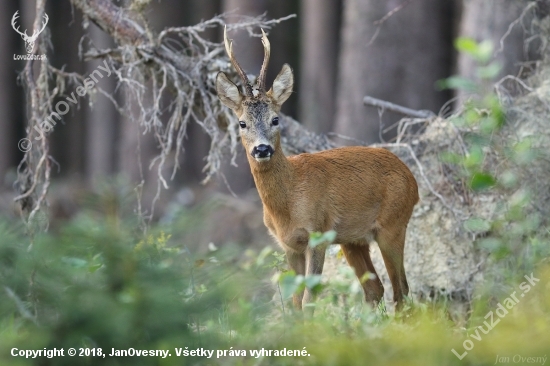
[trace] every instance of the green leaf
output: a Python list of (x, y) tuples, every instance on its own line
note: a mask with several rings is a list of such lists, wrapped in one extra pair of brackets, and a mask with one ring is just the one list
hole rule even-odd
[(86, 266), (88, 262), (85, 260), (80, 258), (70, 257), (64, 257), (63, 256), (62, 261), (72, 267), (77, 268), (82, 268)]
[(495, 185), (496, 181), (494, 177), (490, 174), (482, 172), (478, 172), (473, 174), (470, 184), (470, 187), (474, 190), (478, 191), (486, 189), (491, 187)]
[(475, 168), (479, 166), (480, 166), (483, 161), (484, 156), (481, 147), (473, 145), (469, 153), (464, 160), (464, 166), (467, 168)]
[(531, 195), (528, 190), (523, 189), (519, 189), (519, 190), (515, 192), (509, 197), (508, 202), (511, 207), (515, 206), (522, 207), (523, 207), (528, 204), (531, 198)]
[(462, 157), (458, 154), (450, 152), (442, 152), (440, 155), (440, 159), (441, 161), (446, 163), (453, 164), (457, 165), (458, 164), (462, 161)]
[(503, 186), (507, 188), (511, 188), (517, 185), (518, 181), (518, 177), (516, 173), (515, 172), (511, 170), (507, 170), (500, 175), (499, 180), (499, 181)]
[(333, 243), (335, 239), (337, 234), (335, 230), (331, 230), (324, 233), (317, 232), (313, 232), (310, 234), (309, 243), (310, 248), (314, 248), (320, 245), (325, 244), (331, 244)]
[(491, 41), (487, 40), (477, 43), (474, 39), (466, 37), (459, 37), (454, 41), (455, 48), (459, 51), (467, 54), (477, 61), (481, 63), (487, 63), (492, 56), (494, 48)]
[(474, 145), (476, 149), (480, 149), (485, 146), (490, 146), (491, 141), (487, 136), (475, 133), (470, 133), (465, 136), (465, 141), (467, 141), (470, 145)]
[(464, 117), (466, 121), (467, 125), (472, 126), (476, 124), (477, 124), (481, 117), (479, 112), (475, 109), (475, 108), (471, 107), (465, 110)]
[(533, 161), (536, 157), (536, 153), (532, 146), (532, 142), (530, 138), (527, 138), (517, 143), (513, 147), (513, 158), (517, 163), (522, 164), (527, 164)]
[(501, 103), (497, 96), (494, 94), (488, 94), (484, 99), (484, 104), (489, 107), (491, 112), (491, 116), (497, 121), (498, 127), (502, 127), (505, 122), (506, 115)]
[(489, 222), (480, 218), (470, 218), (464, 222), (464, 227), (469, 231), (477, 233), (482, 233), (486, 232), (490, 230), (491, 226)]
[(88, 267), (88, 271), (91, 273), (95, 273), (97, 270), (103, 266), (103, 264), (99, 263), (101, 264), (95, 264), (91, 265)]
[(478, 241), (478, 246), (482, 249), (492, 252), (499, 250), (501, 248), (502, 244), (501, 240), (496, 238), (484, 238)]
[(366, 272), (359, 280), (361, 284), (362, 284), (369, 280), (373, 280), (376, 279), (376, 275), (375, 274), (370, 272)]
[(498, 120), (491, 115), (492, 116), (485, 117), (480, 120), (480, 128), (481, 132), (487, 135), (491, 134), (500, 127), (500, 124)]
[(266, 247), (262, 249), (262, 250), (259, 254), (256, 260), (256, 266), (258, 267), (263, 266), (268, 255), (272, 253), (272, 249), (270, 247)]
[(321, 280), (322, 276), (320, 275), (309, 275), (304, 278), (305, 287), (313, 290), (316, 287), (321, 284)]
[(281, 296), (285, 299), (289, 298), (295, 293), (302, 287), (304, 286), (304, 276), (300, 275), (295, 275), (294, 271), (287, 271), (289, 272), (282, 273), (279, 278), (279, 282), (281, 291)]
[(459, 37), (455, 40), (454, 45), (455, 47), (458, 51), (468, 53), (466, 54), (475, 55), (476, 53), (478, 48), (478, 44), (477, 43), (474, 39), (467, 37)]
[(475, 55), (473, 55), (476, 60), (480, 62), (485, 63), (489, 61), (493, 54), (494, 48), (493, 43), (489, 40), (485, 40), (478, 44), (478, 46)]
[(472, 92), (477, 90), (476, 84), (472, 81), (466, 78), (458, 76), (452, 76), (445, 79), (438, 80), (436, 83), (436, 87), (440, 90), (449, 89), (454, 89), (468, 91)]
[(495, 61), (486, 66), (481, 66), (477, 68), (476, 73), (479, 78), (484, 79), (493, 79), (498, 76), (502, 68), (500, 64), (501, 63), (499, 63)]

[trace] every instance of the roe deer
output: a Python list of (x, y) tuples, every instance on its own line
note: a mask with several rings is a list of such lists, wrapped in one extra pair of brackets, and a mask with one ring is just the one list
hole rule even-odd
[[(335, 243), (340, 244), (347, 261), (354, 269), (356, 275), (361, 280), (367, 272), (377, 275), (369, 254), (369, 243), (375, 240), (378, 244), (393, 287), (393, 297), (398, 309), (402, 306), (404, 297), (409, 291), (403, 264), (403, 260), (406, 229), (414, 207), (419, 200), (417, 183), (413, 175), (406, 165), (392, 153), (385, 149), (364, 147), (343, 147), (315, 153), (306, 153), (286, 158), (281, 148), (279, 114), (282, 105), (292, 93), (293, 75), (291, 68), (285, 63), (269, 91), (265, 90), (265, 79), (270, 53), (270, 44), (263, 30), (264, 59), (255, 90), (235, 58), (232, 47), (225, 29), (224, 36), (225, 48), (232, 64), (241, 78), (245, 88), (245, 96), (223, 72), (217, 74), (216, 85), (219, 100), (236, 114), (240, 125), (240, 136), (245, 149), (255, 183), (263, 204), (264, 223), (286, 253), (289, 266), (296, 274), (309, 275), (322, 273), (326, 247), (320, 246), (314, 248), (308, 247), (309, 233), (333, 230), (337, 232)], [(375, 276), (362, 283), (366, 301), (375, 305), (382, 300), (384, 289), (379, 277)], [(294, 306), (299, 309), (313, 300), (311, 291), (306, 289), (304, 293), (293, 295)]]

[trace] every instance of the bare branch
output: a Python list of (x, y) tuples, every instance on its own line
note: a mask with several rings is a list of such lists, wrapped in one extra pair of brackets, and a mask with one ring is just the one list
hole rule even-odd
[(365, 96), (363, 100), (364, 104), (395, 112), (400, 114), (414, 117), (419, 118), (429, 118), (436, 117), (434, 113), (428, 110), (415, 110), (405, 107), (386, 101), (375, 98), (369, 96)]
[(380, 19), (372, 23), (377, 26), (375, 31), (373, 35), (367, 44), (367, 46), (370, 46), (376, 39), (384, 22), (386, 21), (392, 16), (404, 8), (412, 2), (414, 0), (406, 0), (401, 4), (396, 7), (389, 12)]
[(501, 38), (499, 42), (500, 48), (495, 52), (494, 56), (498, 55), (499, 53), (503, 52), (504, 48), (504, 43), (505, 39), (509, 36), (513, 28), (519, 23), (523, 21), (523, 19), (528, 12), (530, 10), (534, 7), (538, 5), (535, 1), (530, 3), (525, 7), (520, 16), (509, 25), (507, 30), (503, 36)]
[(374, 22), (373, 24), (376, 25), (380, 26), (381, 25), (388, 19), (396, 13), (403, 9), (404, 8), (412, 2), (414, 0), (407, 0), (398, 6), (393, 9), (380, 19)]
[[(19, 194), (14, 200), (21, 204), (21, 213), (31, 236), (31, 247), (32, 245), (32, 237), (37, 229), (45, 230), (47, 226), (35, 229), (32, 225), (37, 214), (45, 205), (50, 182), (51, 162), (49, 155), (49, 144), (45, 136), (44, 131), (37, 127), (44, 121), (52, 109), (53, 101), (59, 90), (59, 84), (51, 91), (48, 86), (48, 80), (50, 71), (48, 61), (44, 60), (38, 61), (31, 57), (27, 62), (20, 77), (26, 90), (29, 116), (26, 128), (27, 138), (33, 142), (30, 149), (26, 152), (18, 167), (17, 189)], [(45, 0), (37, 0), (36, 5), (36, 14), (33, 29), (37, 30), (43, 27)], [(46, 41), (44, 36), (38, 38), (38, 47), (34, 47), (30, 52), (34, 55), (45, 53), (46, 49)], [(35, 62), (39, 63), (39, 73), (35, 76), (34, 69)], [(39, 135), (31, 139), (35, 133)]]

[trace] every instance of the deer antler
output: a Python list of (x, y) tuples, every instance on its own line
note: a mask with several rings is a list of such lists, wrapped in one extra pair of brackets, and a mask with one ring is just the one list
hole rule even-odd
[(18, 11), (16, 11), (12, 18), (11, 23), (12, 26), (15, 31), (23, 37), (28, 39), (28, 35), (26, 34), (26, 30), (23, 32), (19, 31), (19, 26), (16, 27), (16, 21), (18, 17), (19, 19)]
[(243, 82), (245, 87), (246, 93), (248, 97), (253, 97), (252, 87), (245, 73), (237, 61), (233, 52), (232, 45), (232, 41), (229, 41), (227, 37), (227, 26), (225, 26), (224, 31), (224, 42), (226, 51), (233, 66), (236, 70)]
[(261, 29), (262, 33), (262, 37), (261, 39), (264, 49), (264, 59), (262, 65), (261, 70), (258, 77), (258, 89), (261, 93), (265, 93), (265, 82), (267, 70), (268, 65), (270, 56), (270, 43), (263, 29)]

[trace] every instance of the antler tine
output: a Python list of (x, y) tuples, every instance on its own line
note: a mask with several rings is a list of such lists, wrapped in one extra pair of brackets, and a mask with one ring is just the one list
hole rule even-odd
[(270, 43), (263, 29), (261, 29), (262, 35), (262, 36), (261, 40), (264, 47), (264, 58), (259, 76), (258, 77), (258, 88), (260, 92), (265, 93), (265, 82), (267, 70), (268, 65), (270, 56)]
[(229, 41), (227, 37), (227, 26), (225, 26), (224, 31), (224, 42), (226, 51), (231, 62), (233, 66), (236, 70), (242, 80), (244, 84), (247, 96), (251, 97), (253, 96), (252, 87), (245, 73), (237, 61), (233, 52), (232, 41)]
[(14, 30), (21, 35), (27, 36), (26, 31), (24, 32), (19, 31), (19, 26), (16, 27), (16, 20), (19, 18), (18, 11), (16, 11), (12, 18), (11, 24)]

